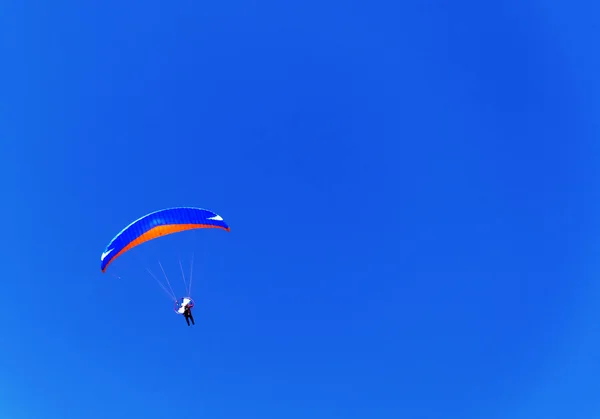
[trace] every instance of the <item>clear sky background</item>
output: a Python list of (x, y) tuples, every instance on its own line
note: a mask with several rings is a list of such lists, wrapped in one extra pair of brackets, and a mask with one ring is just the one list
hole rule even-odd
[[(519, 1), (405, 1), (401, 2), (283, 1), (19, 1), (4, 1), (0, 18), (1, 75), (0, 132), (3, 289), (0, 295), (0, 416), (7, 419), (207, 418), (488, 419), (586, 419), (600, 416), (600, 364), (598, 260), (600, 62), (597, 55), (599, 2)], [(129, 222), (150, 211), (180, 205), (207, 207), (223, 216), (233, 231), (204, 231), (140, 248), (100, 274), (100, 254), (110, 239)], [(188, 264), (190, 251), (197, 251), (194, 285), (196, 327), (187, 327), (153, 279), (143, 271), (146, 256), (158, 254), (171, 276), (177, 278), (179, 257)]]

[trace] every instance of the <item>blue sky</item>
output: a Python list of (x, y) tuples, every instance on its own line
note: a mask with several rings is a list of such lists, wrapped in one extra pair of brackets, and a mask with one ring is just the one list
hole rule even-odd
[[(13, 419), (164, 418), (183, 415), (196, 418), (461, 418), (589, 418), (599, 415), (598, 308), (598, 125), (600, 64), (596, 56), (598, 4), (557, 2), (296, 2), (147, 2), (6, 2), (0, 21), (0, 41), (3, 52), (0, 141), (4, 197), (4, 289), (0, 296), (2, 339), (0, 347), (0, 415)], [(114, 274), (100, 274), (100, 253), (116, 232), (141, 215), (162, 208), (183, 205), (206, 207), (225, 217), (232, 232), (205, 231), (157, 240), (114, 263)], [(191, 251), (196, 253), (194, 285), (196, 327), (189, 329), (143, 267), (155, 269), (159, 257), (174, 278)]]

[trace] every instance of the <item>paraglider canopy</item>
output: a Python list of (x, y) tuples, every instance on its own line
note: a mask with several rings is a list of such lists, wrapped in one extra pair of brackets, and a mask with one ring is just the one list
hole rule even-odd
[(120, 256), (134, 247), (159, 237), (193, 229), (214, 228), (230, 231), (229, 227), (224, 221), (222, 217), (209, 210), (190, 207), (176, 207), (157, 211), (143, 216), (126, 227), (112, 239), (105, 249), (101, 256), (101, 271), (105, 272), (109, 265)]

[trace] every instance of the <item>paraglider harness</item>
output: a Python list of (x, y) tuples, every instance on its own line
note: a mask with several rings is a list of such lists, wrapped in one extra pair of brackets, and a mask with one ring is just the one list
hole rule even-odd
[(183, 315), (189, 327), (191, 320), (191, 325), (195, 325), (195, 324), (191, 309), (194, 307), (194, 301), (189, 297), (184, 297), (177, 301), (175, 305), (175, 309), (176, 313)]

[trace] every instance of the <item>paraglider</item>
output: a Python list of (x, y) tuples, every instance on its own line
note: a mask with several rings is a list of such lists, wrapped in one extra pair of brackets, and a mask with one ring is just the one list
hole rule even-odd
[(192, 325), (195, 325), (194, 319), (191, 310), (194, 306), (194, 303), (192, 299), (188, 297), (180, 298), (181, 302), (177, 301), (175, 305), (175, 311), (178, 313), (183, 315), (189, 327), (190, 325), (190, 320)]
[[(101, 270), (104, 274), (111, 264), (135, 247), (161, 237), (189, 230), (200, 229), (220, 229), (229, 232), (230, 228), (221, 216), (209, 210), (191, 207), (177, 207), (160, 210), (150, 213), (134, 221), (117, 234), (109, 243), (101, 255)], [(172, 297), (175, 302), (175, 312), (184, 316), (188, 325), (195, 324), (191, 310), (194, 305), (192, 298), (188, 295), (178, 299)], [(148, 270), (151, 275), (158, 281), (154, 275)], [(168, 286), (172, 289), (170, 282)]]
[(194, 319), (192, 314), (191, 311), (192, 306), (190, 305), (188, 305), (184, 307), (184, 316), (186, 320), (188, 326), (190, 326), (190, 319), (192, 323), (194, 326), (195, 324)]

